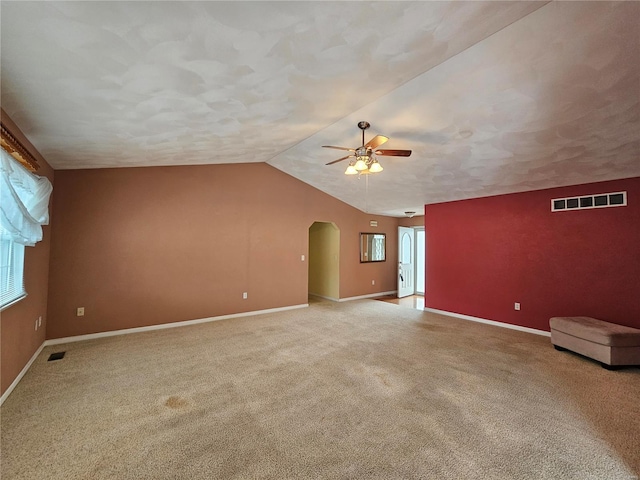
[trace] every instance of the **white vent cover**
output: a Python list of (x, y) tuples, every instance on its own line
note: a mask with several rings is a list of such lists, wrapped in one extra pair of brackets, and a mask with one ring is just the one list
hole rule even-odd
[(572, 197), (559, 198), (551, 200), (551, 212), (575, 210), (624, 206), (627, 206), (627, 191), (618, 192)]

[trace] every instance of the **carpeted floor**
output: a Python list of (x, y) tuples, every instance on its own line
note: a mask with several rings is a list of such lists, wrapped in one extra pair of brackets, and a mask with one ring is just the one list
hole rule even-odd
[[(46, 348), (1, 408), (1, 479), (294, 479), (319, 478), (360, 479), (632, 479), (640, 473), (640, 368), (611, 372), (582, 357), (554, 350), (546, 337), (431, 314), (383, 302), (366, 300), (340, 303), (314, 301), (309, 308), (167, 330), (119, 336)], [(46, 362), (50, 352), (66, 350), (63, 361)]]

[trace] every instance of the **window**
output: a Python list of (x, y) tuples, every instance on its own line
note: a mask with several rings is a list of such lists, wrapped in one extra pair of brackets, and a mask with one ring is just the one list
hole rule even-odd
[(24, 249), (24, 245), (14, 242), (9, 232), (0, 226), (0, 308), (3, 308), (17, 301), (26, 296), (23, 279)]
[(25, 246), (33, 246), (42, 239), (42, 225), (47, 225), (49, 220), (48, 207), (49, 199), (52, 189), (52, 185), (46, 177), (41, 177), (32, 173), (19, 163), (3, 149), (0, 149), (0, 310), (5, 308), (26, 296), (23, 279), (25, 251)]
[(412, 243), (411, 241), (411, 237), (408, 233), (404, 233), (402, 237), (402, 257), (401, 262), (404, 264), (410, 264), (413, 251)]

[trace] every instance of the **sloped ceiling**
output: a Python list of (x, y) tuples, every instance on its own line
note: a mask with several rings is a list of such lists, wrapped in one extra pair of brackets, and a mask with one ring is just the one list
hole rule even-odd
[[(367, 212), (400, 216), (407, 210), (421, 212), (424, 204), (640, 175), (640, 2), (130, 2), (16, 2), (1, 1), (1, 105), (55, 169), (264, 162)], [(391, 138), (383, 147), (413, 149), (410, 158), (380, 157), (383, 173), (359, 177), (343, 176), (346, 161), (329, 167), (324, 164), (342, 156), (340, 151), (323, 149), (321, 145), (360, 146), (361, 139), (357, 124), (361, 119), (371, 122), (366, 139), (380, 133)]]

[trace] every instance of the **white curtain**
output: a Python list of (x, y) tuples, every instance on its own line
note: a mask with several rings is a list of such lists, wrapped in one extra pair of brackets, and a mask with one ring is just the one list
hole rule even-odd
[(33, 246), (42, 239), (42, 225), (47, 225), (49, 221), (48, 205), (50, 195), (52, 191), (52, 185), (46, 177), (37, 176), (30, 172), (12, 157), (4, 149), (0, 149), (1, 158), (0, 169), (0, 224), (11, 236), (14, 242), (29, 246)]

